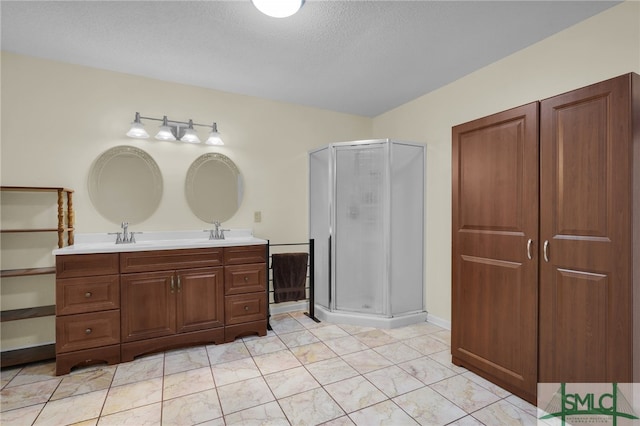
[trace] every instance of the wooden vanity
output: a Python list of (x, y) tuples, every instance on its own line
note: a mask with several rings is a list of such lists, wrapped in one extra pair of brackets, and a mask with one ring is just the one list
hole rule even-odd
[(191, 345), (230, 342), (241, 336), (256, 334), (266, 336), (267, 322), (267, 244), (250, 244), (213, 247), (129, 251), (56, 255), (56, 375), (67, 374), (73, 367), (101, 363), (111, 364), (132, 361), (136, 356)]

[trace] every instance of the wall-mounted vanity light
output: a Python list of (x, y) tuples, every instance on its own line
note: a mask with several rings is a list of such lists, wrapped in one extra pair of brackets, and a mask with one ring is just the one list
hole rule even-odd
[(211, 145), (224, 145), (217, 128), (217, 123), (214, 122), (212, 125), (207, 125), (194, 123), (191, 119), (187, 122), (169, 120), (166, 115), (162, 119), (142, 116), (136, 111), (134, 122), (131, 123), (131, 129), (125, 134), (129, 137), (139, 139), (147, 139), (150, 137), (145, 129), (141, 119), (158, 121), (163, 122), (154, 138), (158, 140), (173, 141), (177, 140), (188, 143), (201, 143), (201, 142), (193, 126), (197, 126), (208, 127), (212, 129), (205, 143)]

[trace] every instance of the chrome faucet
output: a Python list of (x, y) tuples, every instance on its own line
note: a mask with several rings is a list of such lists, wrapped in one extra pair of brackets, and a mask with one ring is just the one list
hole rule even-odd
[(221, 240), (225, 239), (224, 231), (230, 231), (227, 229), (220, 229), (221, 223), (218, 221), (213, 221), (212, 223), (214, 227), (214, 229), (206, 230), (203, 232), (209, 232), (209, 239), (212, 240)]
[(115, 244), (123, 244), (136, 243), (135, 234), (139, 234), (142, 232), (129, 232), (128, 230), (129, 222), (122, 222), (121, 225), (123, 232), (119, 232), (107, 233), (110, 235), (116, 235), (116, 240)]

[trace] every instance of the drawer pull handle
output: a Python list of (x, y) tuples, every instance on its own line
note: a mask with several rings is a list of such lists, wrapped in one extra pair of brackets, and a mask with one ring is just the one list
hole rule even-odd
[(85, 298), (90, 298), (92, 295), (92, 293), (90, 292), (86, 292), (85, 294)]
[(87, 328), (85, 331), (85, 334), (88, 335), (92, 333), (92, 329), (91, 328)]
[(244, 276), (244, 281), (247, 282), (248, 282), (249, 279), (248, 276)]
[(244, 306), (244, 310), (247, 311), (249, 310), (249, 307), (248, 306)]

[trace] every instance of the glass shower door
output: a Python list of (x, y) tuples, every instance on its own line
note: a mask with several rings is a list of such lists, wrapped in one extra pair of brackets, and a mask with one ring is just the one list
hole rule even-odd
[(388, 232), (386, 225), (386, 219), (388, 166), (386, 161), (388, 144), (371, 144), (334, 146), (335, 164), (333, 187), (335, 196), (332, 239), (333, 277), (332, 293), (335, 297), (335, 309), (348, 312), (368, 313), (377, 315), (386, 314), (388, 302), (384, 286), (387, 281), (388, 261), (384, 247)]

